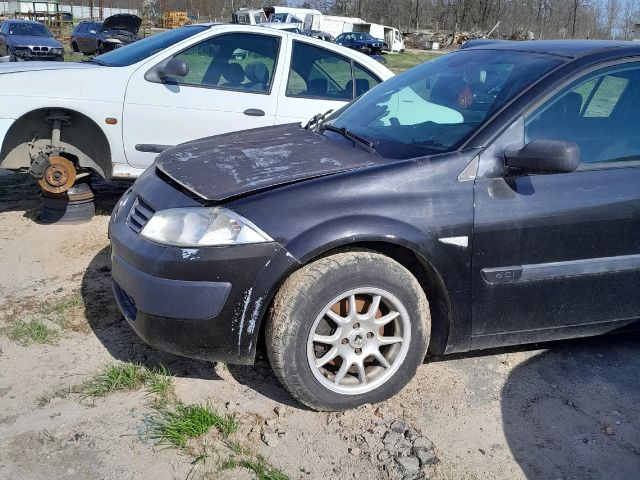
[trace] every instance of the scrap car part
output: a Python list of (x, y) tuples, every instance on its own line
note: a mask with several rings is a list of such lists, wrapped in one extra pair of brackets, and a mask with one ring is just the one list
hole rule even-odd
[(51, 193), (63, 193), (73, 186), (76, 178), (76, 170), (73, 162), (64, 157), (58, 155), (48, 157), (49, 165), (45, 170), (43, 176), (37, 181), (42, 189)]

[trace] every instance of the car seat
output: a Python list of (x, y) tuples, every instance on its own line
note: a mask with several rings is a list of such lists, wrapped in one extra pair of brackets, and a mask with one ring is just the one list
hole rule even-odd
[(266, 65), (261, 62), (254, 62), (247, 65), (245, 69), (245, 74), (249, 81), (246, 87), (252, 90), (261, 91), (267, 91), (270, 77), (269, 71)]
[(308, 81), (307, 86), (307, 93), (312, 96), (324, 97), (328, 96), (328, 80), (321, 78), (316, 78)]
[(231, 63), (226, 65), (222, 72), (222, 76), (227, 82), (221, 85), (221, 86), (229, 88), (240, 88), (245, 78), (245, 74), (244, 70), (240, 64), (235, 63)]
[[(366, 79), (356, 79), (356, 87), (355, 96), (358, 97), (367, 92), (370, 88), (370, 82)], [(345, 90), (347, 92), (351, 92), (353, 87), (353, 81), (349, 80), (346, 85)]]
[(452, 76), (443, 76), (436, 81), (431, 90), (429, 102), (456, 109), (463, 108), (465, 105), (460, 104), (461, 95), (467, 95), (467, 91), (472, 94), (468, 83), (464, 80), (458, 77)]

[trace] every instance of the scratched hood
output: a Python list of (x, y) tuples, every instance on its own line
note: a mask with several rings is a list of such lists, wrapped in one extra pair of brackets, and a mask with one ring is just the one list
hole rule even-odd
[(389, 162), (389, 160), (355, 147), (349, 142), (337, 141), (303, 128), (298, 124), (287, 124), (220, 135), (190, 142), (166, 150), (156, 158), (156, 166), (174, 181), (206, 200), (221, 201), (255, 191), (322, 176)]

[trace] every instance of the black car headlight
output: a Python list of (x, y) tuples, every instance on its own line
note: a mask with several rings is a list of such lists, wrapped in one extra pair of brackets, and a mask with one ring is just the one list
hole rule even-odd
[(186, 247), (236, 245), (243, 244), (271, 242), (272, 238), (256, 226), (246, 219), (232, 211), (224, 208), (188, 207), (156, 211), (139, 234), (152, 241), (163, 244)]
[(63, 48), (53, 48), (49, 50), (56, 55), (63, 55), (64, 51)]

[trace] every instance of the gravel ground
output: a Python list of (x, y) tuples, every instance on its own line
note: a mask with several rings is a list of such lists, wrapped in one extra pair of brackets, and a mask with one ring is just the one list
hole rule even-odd
[[(212, 432), (195, 441), (195, 448), (208, 454), (200, 458), (181, 450), (157, 444), (148, 432), (154, 409), (144, 388), (93, 399), (78, 394), (52, 395), (62, 387), (79, 384), (117, 361), (138, 362), (150, 368), (163, 363), (174, 377), (175, 397), (186, 404), (206, 402), (219, 412), (235, 414), (239, 427), (232, 440), (291, 479), (630, 479), (640, 478), (640, 354), (637, 336), (612, 336), (427, 359), (412, 382), (395, 399), (338, 414), (313, 412), (294, 402), (278, 383), (263, 355), (253, 367), (214, 364), (179, 358), (150, 349), (140, 342), (118, 313), (111, 295), (109, 249), (106, 233), (109, 211), (125, 187), (101, 185), (96, 218), (83, 225), (47, 226), (36, 223), (38, 204), (35, 185), (26, 177), (0, 172), (0, 445), (0, 479), (82, 479), (284, 478), (271, 475), (259, 477), (244, 466), (222, 465), (229, 456), (228, 442)], [(58, 333), (53, 343), (23, 346), (9, 338), (17, 323), (47, 312), (64, 322), (47, 320)]]

